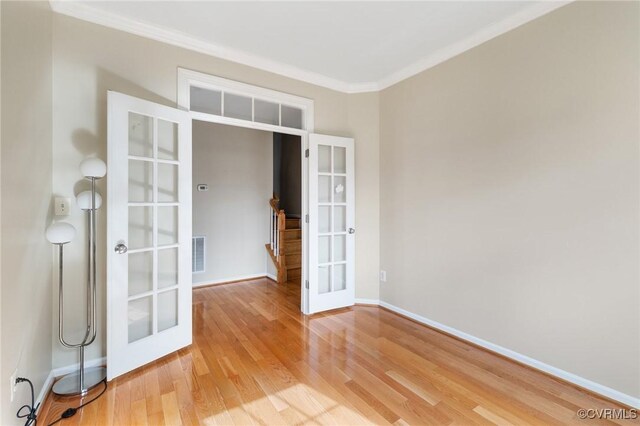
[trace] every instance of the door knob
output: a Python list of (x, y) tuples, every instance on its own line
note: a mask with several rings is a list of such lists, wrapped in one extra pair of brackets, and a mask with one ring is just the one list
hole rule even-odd
[(353, 234), (355, 233), (355, 229), (353, 228), (349, 228), (348, 231), (349, 234)]
[(123, 254), (127, 252), (128, 250), (127, 246), (125, 244), (121, 243), (120, 243), (115, 246), (114, 251), (119, 254)]

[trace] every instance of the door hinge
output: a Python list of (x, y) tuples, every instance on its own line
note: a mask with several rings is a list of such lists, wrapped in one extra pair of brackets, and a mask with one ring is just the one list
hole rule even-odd
[(307, 280), (305, 280), (305, 288), (308, 289), (309, 289), (309, 281)]
[(309, 223), (309, 216), (307, 213), (305, 216), (305, 223)]
[(306, 149), (305, 152), (305, 158), (309, 158), (309, 149)]

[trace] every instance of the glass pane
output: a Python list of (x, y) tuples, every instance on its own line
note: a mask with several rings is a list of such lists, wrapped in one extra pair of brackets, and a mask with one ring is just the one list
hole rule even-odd
[(129, 202), (153, 202), (153, 163), (148, 161), (129, 160)]
[(279, 105), (275, 103), (254, 99), (254, 121), (268, 124), (279, 125)]
[(319, 294), (327, 293), (331, 291), (330, 283), (331, 275), (331, 266), (319, 266), (318, 269), (318, 290)]
[(190, 110), (200, 112), (221, 115), (221, 92), (190, 86)]
[(152, 326), (152, 296), (148, 296), (143, 298), (128, 302), (128, 342), (130, 343), (151, 335), (153, 331)]
[(128, 296), (134, 296), (144, 292), (151, 291), (153, 287), (153, 252), (149, 251), (150, 252), (132, 253), (128, 255)]
[(252, 99), (248, 97), (225, 93), (224, 96), (224, 116), (234, 118), (246, 120), (252, 120)]
[(153, 119), (150, 117), (135, 113), (129, 111), (129, 155), (145, 157), (153, 157)]
[(128, 243), (129, 249), (151, 248), (153, 244), (153, 212), (152, 207), (129, 207), (129, 222), (128, 226), (129, 244)]
[(334, 244), (333, 261), (336, 262), (342, 261), (346, 261), (346, 235), (335, 235), (334, 238)]
[(342, 206), (334, 207), (334, 228), (333, 232), (346, 232), (346, 207)]
[(334, 168), (333, 173), (346, 173), (346, 148), (340, 147), (334, 147)]
[(331, 262), (331, 236), (322, 236), (324, 237), (319, 237), (318, 258), (318, 263), (327, 263)]
[(157, 125), (158, 129), (158, 149), (157, 158), (169, 160), (178, 160), (178, 124), (164, 120), (158, 119)]
[(319, 218), (318, 219), (318, 233), (327, 233), (331, 232), (331, 207), (327, 206), (320, 206), (318, 209)]
[(178, 202), (178, 166), (173, 164), (168, 164), (158, 163), (158, 202)]
[(346, 203), (346, 177), (342, 176), (334, 176), (334, 203)]
[(177, 244), (178, 242), (178, 206), (164, 207), (158, 206), (158, 240), (157, 244), (160, 246), (164, 245)]
[(333, 270), (334, 268), (334, 274), (333, 285), (334, 283), (333, 291), (338, 291), (346, 289), (346, 264), (340, 264), (338, 265), (334, 265)]
[(172, 290), (158, 294), (157, 303), (158, 322), (157, 329), (159, 332), (175, 326), (178, 324), (178, 301), (177, 290)]
[(321, 203), (327, 203), (331, 202), (331, 176), (318, 176), (318, 201)]
[(331, 146), (323, 145), (318, 145), (318, 171), (321, 173), (331, 173)]
[(281, 126), (293, 128), (302, 129), (302, 110), (297, 108), (283, 105), (281, 107), (281, 118), (282, 122)]
[(158, 289), (160, 289), (176, 285), (178, 284), (178, 249), (175, 248), (158, 250), (157, 254), (158, 256)]

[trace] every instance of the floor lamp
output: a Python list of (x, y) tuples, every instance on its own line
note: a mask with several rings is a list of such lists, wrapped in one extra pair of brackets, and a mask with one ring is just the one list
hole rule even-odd
[(82, 174), (91, 181), (91, 190), (80, 193), (77, 198), (78, 205), (83, 210), (87, 211), (88, 219), (88, 249), (89, 255), (87, 271), (87, 314), (85, 335), (81, 343), (68, 343), (64, 337), (63, 274), (62, 247), (69, 236), (75, 235), (75, 228), (72, 233), (67, 227), (74, 228), (70, 225), (62, 222), (51, 225), (47, 231), (47, 237), (49, 241), (60, 246), (59, 251), (59, 330), (58, 337), (61, 344), (68, 348), (79, 348), (80, 360), (78, 372), (70, 374), (57, 381), (53, 387), (53, 392), (58, 395), (84, 395), (91, 389), (103, 381), (106, 377), (106, 369), (102, 367), (85, 368), (85, 347), (89, 346), (96, 339), (97, 311), (96, 248), (96, 210), (100, 207), (102, 200), (100, 196), (96, 191), (96, 180), (106, 176), (106, 164), (98, 158), (88, 158), (81, 163), (80, 168)]

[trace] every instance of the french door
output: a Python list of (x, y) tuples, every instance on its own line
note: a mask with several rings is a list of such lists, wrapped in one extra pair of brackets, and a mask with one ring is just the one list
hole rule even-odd
[(108, 92), (108, 149), (107, 310), (107, 376), (109, 380), (190, 344), (192, 340), (191, 291), (191, 119), (186, 112), (114, 92)]
[(308, 288), (309, 314), (353, 305), (355, 301), (355, 186), (354, 139), (315, 134), (309, 134), (309, 263)]

